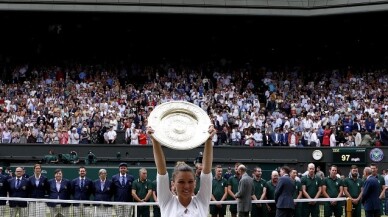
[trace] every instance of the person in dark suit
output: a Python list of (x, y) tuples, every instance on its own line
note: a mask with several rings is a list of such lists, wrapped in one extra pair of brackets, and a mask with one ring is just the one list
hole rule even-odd
[(290, 145), (288, 143), (288, 137), (289, 133), (285, 130), (287, 129), (283, 129), (280, 135), (281, 135), (281, 146), (286, 146)]
[[(54, 172), (54, 174), (55, 178), (51, 179), (48, 181), (49, 187), (49, 199), (57, 199), (68, 200), (70, 199), (71, 191), (71, 183), (68, 179), (64, 179), (63, 177), (62, 170), (57, 168)], [(70, 212), (69, 206), (72, 204), (68, 203), (52, 203), (50, 202), (46, 204), (50, 209), (50, 215), (52, 216), (56, 216), (60, 214), (64, 216), (69, 216)]]
[(252, 209), (252, 197), (254, 194), (254, 187), (253, 178), (251, 177), (246, 173), (247, 169), (244, 165), (238, 165), (238, 170), (241, 175), (241, 179), (240, 179), (238, 187), (238, 192), (234, 195), (237, 199), (237, 208), (238, 216), (241, 217), (248, 217), (250, 212)]
[[(132, 184), (134, 180), (134, 177), (128, 173), (127, 163), (120, 163), (119, 166), (119, 174), (114, 175), (112, 178), (112, 188), (114, 197), (114, 201), (121, 202), (133, 202), (133, 198), (131, 193), (132, 191)], [(117, 216), (131, 216), (132, 207), (128, 206), (118, 205), (116, 208), (116, 212)]]
[(280, 176), (281, 176), (276, 187), (275, 192), (276, 213), (276, 217), (292, 217), (294, 213), (295, 206), (293, 198), (294, 193), (295, 189), (293, 182), (290, 177), (289, 174), (291, 171), (289, 167), (285, 166), (280, 169)]
[(362, 199), (361, 201), (364, 207), (365, 211), (365, 216), (368, 217), (379, 217), (381, 216), (380, 209), (380, 203), (381, 203), (379, 198), (380, 192), (380, 186), (376, 177), (372, 176), (372, 169), (369, 167), (365, 167), (364, 170), (364, 175), (365, 181), (363, 186)]
[[(99, 172), (99, 179), (94, 180), (93, 183), (93, 190), (94, 200), (97, 201), (111, 201), (113, 196), (112, 191), (112, 181), (108, 179), (107, 178), (107, 171), (104, 169), (100, 169)], [(111, 217), (112, 215), (112, 206), (110, 205), (97, 205), (94, 210), (93, 216), (96, 217)]]
[(355, 117), (354, 122), (352, 128), (352, 129), (358, 131), (356, 132), (361, 132), (362, 128), (361, 124), (360, 124), (358, 119), (356, 118)]
[[(8, 187), (7, 183), (8, 178), (9, 177), (1, 173), (0, 174), (0, 197), (7, 197)], [(0, 213), (5, 213), (6, 211), (6, 200), (0, 200)]]
[[(79, 177), (76, 178), (71, 181), (71, 189), (73, 197), (73, 200), (90, 200), (90, 197), (92, 193), (93, 184), (91, 179), (87, 178), (86, 175), (87, 172), (85, 167), (81, 166), (79, 169)], [(79, 216), (90, 216), (91, 209), (89, 204), (73, 204), (74, 214), (74, 215)]]
[[(19, 167), (17, 167), (15, 171), (15, 177), (8, 179), (8, 186), (9, 196), (12, 197), (18, 197), (27, 198), (29, 189), (28, 179), (24, 178), (23, 175), (23, 168)], [(10, 208), (10, 216), (12, 217), (16, 217), (18, 212), (20, 217), (27, 217), (28, 215), (27, 202), (23, 201), (11, 201), (10, 199), (9, 204)]]
[[(41, 164), (35, 164), (34, 167), (34, 173), (28, 180), (30, 188), (29, 195), (30, 198), (44, 198), (46, 194), (47, 196), (48, 190), (48, 181), (47, 177), (46, 177), (41, 174), (42, 168), (41, 169)], [(45, 211), (46, 207), (44, 202), (30, 202), (28, 208), (29, 206), (29, 213), (35, 213), (37, 217), (38, 216), (44, 216), (46, 215)]]
[(263, 136), (263, 146), (271, 146), (271, 137), (268, 131), (265, 131), (265, 132)]
[(272, 147), (273, 146), (280, 146), (281, 144), (281, 134), (279, 132), (279, 128), (278, 127), (274, 129), (276, 130), (271, 134)]

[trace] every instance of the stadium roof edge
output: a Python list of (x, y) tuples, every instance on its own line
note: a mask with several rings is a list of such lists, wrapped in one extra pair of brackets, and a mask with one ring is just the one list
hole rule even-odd
[(33, 11), (62, 12), (96, 12), (119, 13), (150, 13), (173, 14), (226, 15), (238, 15), (261, 16), (297, 16), (302, 17), (321, 16), (356, 13), (363, 13), (387, 11), (388, 9), (388, 3), (382, 3), (366, 4), (364, 3), (348, 5), (325, 5), (313, 7), (284, 7), (280, 6), (276, 7), (268, 7), (232, 6), (226, 6), (192, 5), (177, 5), (137, 4), (118, 4), (114, 3), (110, 4), (80, 4), (75, 3), (71, 4), (67, 3), (51, 3), (12, 2), (0, 2), (0, 11)]

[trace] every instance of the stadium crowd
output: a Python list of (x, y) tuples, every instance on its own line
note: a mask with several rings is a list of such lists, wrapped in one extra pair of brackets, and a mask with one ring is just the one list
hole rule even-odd
[(69, 67), (20, 65), (11, 69), (12, 79), (1, 82), (0, 111), (0, 134), (2, 143), (21, 143), (84, 144), (115, 143), (118, 130), (125, 131), (125, 139), (130, 145), (149, 144), (149, 139), (145, 133), (148, 115), (156, 105), (169, 101), (180, 100), (192, 102), (207, 111), (219, 133), (213, 139), (214, 145), (279, 146), (301, 147), (308, 146), (363, 146), (388, 145), (388, 77), (385, 70), (364, 70), (360, 71), (349, 68), (345, 71), (336, 70), (321, 72), (305, 72), (299, 68), (275, 71), (263, 68), (254, 69), (248, 64), (239, 69), (231, 70), (225, 64), (218, 67), (206, 66), (194, 68), (162, 64), (157, 67), (142, 67), (135, 65), (128, 67), (103, 67), (99, 65), (76, 65)]
[[(60, 169), (55, 169), (53, 179), (42, 174), (42, 168), (40, 164), (35, 164), (33, 174), (27, 174), (23, 167), (16, 167), (15, 174), (4, 172), (0, 166), (0, 198), (0, 212), (5, 213), (10, 212), (10, 216), (36, 216), (47, 216), (48, 209), (51, 216), (92, 216), (97, 217), (120, 216), (131, 216), (133, 204), (121, 205), (114, 204), (104, 205), (95, 203), (91, 206), (83, 202), (90, 200), (108, 202), (131, 202), (142, 203), (137, 208), (137, 216), (149, 216), (152, 211), (154, 217), (161, 216), (159, 207), (154, 205), (152, 210), (145, 202), (158, 201), (157, 182), (150, 179), (145, 168), (139, 169), (138, 175), (129, 173), (127, 163), (119, 163), (118, 174), (108, 177), (106, 169), (98, 169), (98, 179), (92, 180), (88, 176), (86, 167), (80, 166), (78, 170), (79, 176), (70, 178)], [(354, 165), (350, 166), (348, 175), (341, 173), (335, 165), (331, 165), (327, 176), (312, 163), (308, 163), (306, 172), (302, 175), (294, 168), (290, 168), (287, 172), (295, 190), (292, 194), (292, 199), (325, 199), (318, 202), (297, 202), (292, 210), (293, 216), (306, 216), (319, 217), (322, 209), (325, 216), (343, 216), (345, 198), (351, 199), (352, 204), (352, 216), (361, 217), (362, 207), (361, 202), (364, 195), (362, 191), (368, 176), (372, 176), (378, 180), (378, 212), (387, 215), (388, 200), (384, 200), (387, 188), (388, 175), (384, 169), (380, 175), (377, 164), (371, 163), (369, 169), (371, 174), (361, 174), (358, 167)], [(276, 216), (276, 204), (266, 200), (274, 200), (275, 192), (283, 171), (273, 170), (270, 179), (266, 180), (262, 178), (263, 171), (261, 167), (256, 166), (251, 169), (249, 177), (253, 180), (254, 189), (248, 203), (252, 204), (245, 210), (253, 216), (265, 216), (272, 217)], [(227, 171), (220, 165), (216, 165), (213, 169), (212, 190), (211, 201), (238, 201), (237, 194), (245, 186), (238, 185), (243, 175), (239, 169), (240, 163), (235, 163), (234, 168), (229, 167)], [(209, 210), (212, 217), (227, 216), (227, 204), (212, 204)], [(202, 163), (195, 163), (195, 181), (199, 182), (202, 169)], [(32, 198), (45, 199), (43, 198), (67, 200), (67, 203), (58, 203), (58, 201), (48, 201), (42, 202), (36, 201)], [(232, 217), (237, 216), (237, 204), (231, 204), (228, 209)], [(176, 183), (171, 181), (170, 190), (172, 194), (177, 195)], [(199, 191), (199, 185), (194, 185), (194, 195)], [(28, 202), (14, 199), (29, 199)], [(253, 205), (251, 199), (259, 201)], [(8, 196), (8, 203), (3, 199)], [(385, 201), (385, 209), (382, 208)]]

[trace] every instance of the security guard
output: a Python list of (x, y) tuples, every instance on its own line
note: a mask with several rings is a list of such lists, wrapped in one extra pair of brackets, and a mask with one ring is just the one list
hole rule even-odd
[[(151, 181), (147, 179), (147, 171), (145, 168), (141, 168), (140, 170), (139, 168), (139, 178), (133, 182), (132, 189), (132, 198), (133, 196), (135, 202), (148, 202), (150, 199), (152, 195), (152, 183)], [(150, 207), (148, 206), (138, 206), (137, 215), (137, 217), (149, 217), (150, 215)]]

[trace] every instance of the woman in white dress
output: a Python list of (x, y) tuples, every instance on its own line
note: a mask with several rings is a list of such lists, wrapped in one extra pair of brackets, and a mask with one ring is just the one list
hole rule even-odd
[(197, 194), (193, 196), (196, 183), (195, 175), (193, 169), (188, 165), (183, 162), (177, 163), (172, 176), (173, 184), (176, 190), (177, 195), (172, 194), (169, 189), (170, 183), (166, 167), (166, 160), (160, 143), (153, 138), (152, 135), (154, 131), (152, 128), (148, 127), (147, 132), (151, 137), (155, 162), (157, 169), (157, 201), (159, 204), (162, 217), (178, 217), (182, 216), (193, 217), (207, 217), (209, 212), (209, 206), (212, 190), (212, 175), (211, 171), (213, 156), (212, 136), (217, 132), (212, 125), (209, 128), (210, 135), (205, 143), (205, 147), (203, 153), (203, 158), (202, 163), (203, 167), (200, 178), (200, 189)]
[(139, 145), (139, 139), (138, 141), (139, 134), (138, 130), (134, 128), (132, 128), (131, 131), (131, 143), (129, 144), (134, 145)]

